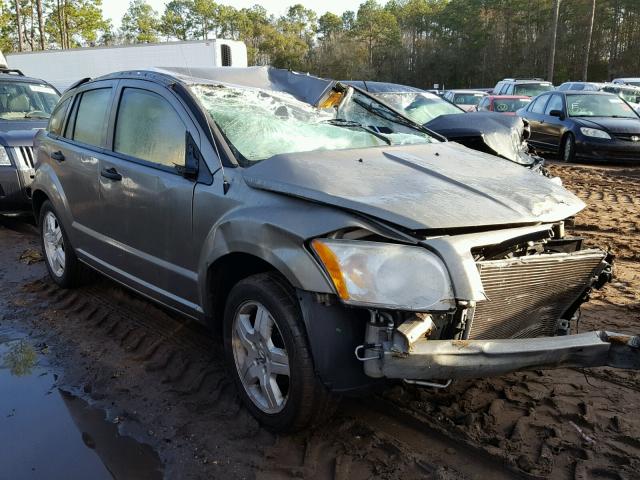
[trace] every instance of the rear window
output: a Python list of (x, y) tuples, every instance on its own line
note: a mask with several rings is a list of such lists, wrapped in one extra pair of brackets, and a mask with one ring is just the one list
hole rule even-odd
[(470, 93), (471, 94), (455, 93), (453, 103), (460, 105), (477, 105), (482, 99), (485, 95), (480, 93), (474, 93), (476, 94)]
[(553, 90), (553, 85), (549, 83), (526, 83), (524, 84), (519, 84), (515, 86), (513, 94), (516, 95), (521, 95), (533, 97), (545, 92)]
[(515, 112), (520, 109), (527, 106), (532, 100), (528, 98), (526, 99), (494, 99), (494, 110), (501, 113), (506, 113)]

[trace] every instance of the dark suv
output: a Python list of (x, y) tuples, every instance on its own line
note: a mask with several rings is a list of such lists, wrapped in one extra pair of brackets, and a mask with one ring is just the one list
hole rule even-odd
[(17, 70), (0, 69), (0, 213), (27, 213), (31, 211), (31, 191), (30, 186), (34, 176), (33, 140), (37, 130), (46, 127), (50, 115), (59, 99), (59, 94), (56, 89), (45, 81), (24, 76)]
[(611, 276), (611, 257), (605, 251), (583, 248), (582, 239), (565, 236), (563, 221), (585, 207), (583, 202), (555, 182), (507, 160), (442, 140), (366, 91), (338, 82), (281, 70), (258, 67), (117, 73), (88, 82), (64, 94), (46, 130), (36, 136), (37, 169), (32, 191), (48, 272), (60, 287), (75, 285), (85, 264), (168, 307), (211, 325), (222, 336), (228, 368), (248, 409), (264, 424), (277, 430), (303, 427), (331, 409), (330, 392), (351, 392), (392, 380), (444, 387), (450, 378), (479, 377), (524, 369), (605, 365), (640, 368), (640, 338), (600, 331), (568, 335), (575, 326), (578, 309), (592, 288), (602, 286)]

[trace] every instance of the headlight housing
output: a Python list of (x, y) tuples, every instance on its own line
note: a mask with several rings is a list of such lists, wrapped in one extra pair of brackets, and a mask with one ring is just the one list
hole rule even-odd
[(5, 148), (1, 146), (0, 147), (0, 166), (11, 166), (11, 161)]
[(581, 127), (580, 130), (583, 135), (590, 137), (605, 139), (611, 139), (611, 136), (606, 132), (602, 130), (598, 129), (583, 127)]
[(338, 295), (345, 304), (414, 311), (447, 311), (455, 308), (454, 293), (446, 267), (438, 257), (422, 247), (352, 240), (314, 239), (310, 245), (331, 279)]

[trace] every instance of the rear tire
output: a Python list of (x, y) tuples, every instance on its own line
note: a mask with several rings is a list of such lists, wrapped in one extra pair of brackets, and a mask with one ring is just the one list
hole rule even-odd
[(299, 305), (294, 291), (286, 281), (275, 272), (254, 275), (240, 281), (232, 289), (227, 299), (224, 317), (224, 347), (227, 366), (245, 406), (260, 423), (269, 429), (278, 432), (299, 430), (317, 422), (330, 414), (335, 400), (316, 376)]
[(46, 266), (50, 276), (55, 283), (62, 288), (72, 288), (85, 282), (89, 274), (88, 269), (78, 259), (61, 222), (50, 201), (46, 200), (42, 205), (39, 214), (39, 223), (41, 244)]
[(563, 139), (562, 144), (561, 142), (560, 158), (562, 162), (569, 163), (573, 162), (575, 158), (575, 136), (571, 133), (567, 133)]

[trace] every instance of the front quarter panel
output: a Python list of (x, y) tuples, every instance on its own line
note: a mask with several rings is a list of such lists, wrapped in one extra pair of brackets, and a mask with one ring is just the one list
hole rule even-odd
[(293, 287), (308, 291), (322, 293), (334, 293), (333, 289), (321, 268), (306, 247), (306, 240), (344, 228), (375, 228), (347, 212), (279, 194), (252, 189), (241, 180), (233, 183), (227, 195), (222, 192), (221, 183), (217, 178), (212, 186), (197, 187), (194, 197), (194, 239), (202, 244), (198, 266), (201, 299), (207, 298), (207, 275), (210, 266), (219, 259), (230, 253), (243, 253), (252, 255), (266, 261), (286, 277)]

